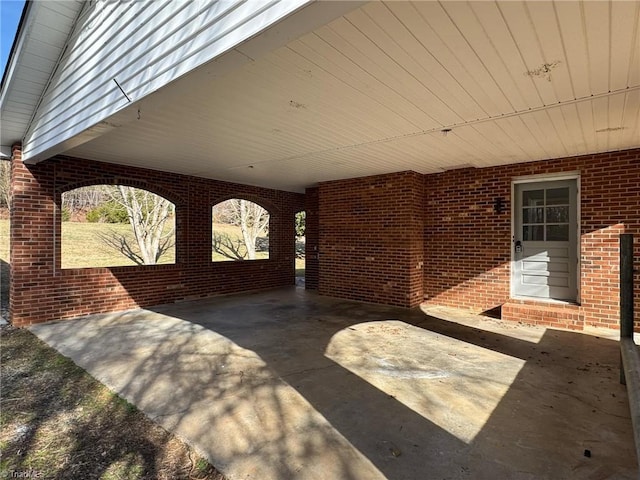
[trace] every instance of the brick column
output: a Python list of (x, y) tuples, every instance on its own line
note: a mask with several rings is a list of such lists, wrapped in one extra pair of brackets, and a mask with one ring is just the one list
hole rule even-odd
[(318, 258), (319, 240), (319, 222), (318, 199), (318, 187), (306, 188), (305, 201), (305, 210), (306, 214), (305, 225), (305, 289), (317, 290), (319, 279), (319, 262)]
[(326, 295), (376, 303), (416, 308), (423, 300), (424, 224), (424, 180), (420, 174), (408, 171), (398, 173), (322, 183), (319, 187), (319, 293)]
[(12, 150), (11, 172), (10, 245), (10, 319), (15, 326), (27, 325), (38, 320), (39, 310), (47, 309), (46, 305), (51, 293), (55, 263), (55, 204), (52, 165), (40, 164), (28, 167), (22, 162), (21, 147), (17, 144)]

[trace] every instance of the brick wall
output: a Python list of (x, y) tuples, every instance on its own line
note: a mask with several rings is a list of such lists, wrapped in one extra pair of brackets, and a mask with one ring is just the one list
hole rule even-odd
[[(416, 296), (424, 292), (425, 303), (466, 308), (480, 312), (502, 310), (503, 318), (530, 323), (578, 329), (588, 325), (617, 328), (619, 320), (619, 269), (618, 236), (624, 232), (636, 234), (636, 257), (640, 259), (640, 150), (625, 151), (480, 169), (469, 168), (422, 176), (408, 172), (322, 183), (317, 190), (319, 254), (319, 293), (333, 296), (403, 306), (417, 306)], [(511, 223), (511, 185), (515, 177), (546, 174), (565, 174), (580, 173), (581, 193), (581, 250), (580, 305), (553, 305), (535, 301), (510, 299)], [(640, 330), (640, 288), (636, 288), (636, 326)], [(503, 212), (499, 214), (492, 208), (497, 197), (505, 199)], [(636, 284), (640, 287), (640, 276), (636, 275)]]
[(423, 177), (415, 172), (401, 172), (392, 174), (321, 183), (318, 189), (319, 233), (319, 292), (326, 295), (363, 301), (408, 307), (418, 306), (422, 299), (423, 235)]
[[(425, 212), (425, 256), (428, 262), (424, 272), (424, 295), (428, 303), (448, 305), (479, 310), (490, 310), (502, 304), (509, 295), (511, 228), (510, 203), (511, 173), (480, 170), (481, 176), (475, 169), (469, 168), (425, 176), (426, 207)], [(493, 204), (498, 196), (507, 200), (503, 212), (499, 214), (494, 213)]]
[(319, 262), (318, 258), (319, 240), (319, 206), (318, 187), (307, 188), (305, 194), (305, 208), (306, 212), (305, 231), (305, 289), (317, 290), (319, 283)]
[[(533, 322), (576, 328), (576, 319), (581, 317), (586, 325), (617, 327), (619, 320), (619, 268), (618, 237), (620, 233), (633, 233), (636, 239), (635, 254), (640, 260), (640, 150), (625, 151), (488, 168), (458, 170), (425, 176), (426, 203), (425, 218), (425, 252), (427, 267), (424, 271), (424, 291), (427, 303), (460, 306), (480, 311), (499, 307), (509, 300), (511, 244), (511, 183), (514, 177), (530, 175), (579, 172), (581, 180), (581, 276), (580, 281), (581, 303), (576, 312), (560, 311), (550, 314), (549, 319)], [(493, 213), (492, 205), (496, 197), (503, 197), (506, 201), (504, 214)], [(640, 328), (640, 293), (636, 293), (636, 326)], [(530, 313), (540, 306), (539, 302), (519, 302), (523, 305), (531, 304)], [(636, 284), (640, 285), (640, 277), (636, 276)]]
[[(618, 234), (625, 232), (636, 235), (635, 254), (640, 259), (640, 149), (482, 169), (464, 169), (429, 175), (405, 172), (324, 183), (303, 195), (64, 157), (59, 157), (28, 168), (22, 164), (18, 150), (11, 167), (14, 175), (11, 244), (11, 315), (17, 325), (222, 294), (294, 284), (294, 213), (304, 208), (307, 215), (307, 285), (325, 295), (407, 307), (417, 306), (423, 299), (428, 303), (485, 311), (502, 307), (508, 319), (581, 329), (585, 325), (618, 326), (619, 276)], [(79, 186), (102, 183), (122, 183), (152, 190), (176, 204), (176, 265), (60, 270), (60, 194)], [(511, 244), (511, 183), (516, 176), (579, 172), (581, 180), (581, 305), (556, 307), (509, 299)], [(269, 261), (211, 263), (211, 205), (231, 197), (244, 197), (266, 206), (271, 214)], [(493, 211), (495, 197), (505, 198), (505, 209), (500, 215)], [(636, 326), (640, 330), (640, 293), (636, 293)], [(312, 258), (316, 248), (320, 258)]]
[[(27, 167), (20, 161), (20, 152), (16, 149), (12, 163), (11, 260), (10, 314), (15, 325), (26, 325), (50, 320), (172, 302), (194, 298), (295, 284), (294, 213), (304, 208), (304, 195), (218, 181), (65, 157), (60, 157)], [(176, 265), (77, 269), (60, 269), (60, 205), (63, 192), (86, 184), (129, 184), (164, 196), (176, 205)], [(237, 262), (211, 262), (211, 207), (219, 201), (234, 197), (245, 198), (261, 204), (270, 211), (270, 256), (268, 260)]]

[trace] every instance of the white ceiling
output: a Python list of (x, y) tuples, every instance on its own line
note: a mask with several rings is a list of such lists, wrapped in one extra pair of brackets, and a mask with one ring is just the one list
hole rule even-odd
[[(214, 61), (131, 108), (141, 111), (136, 119), (70, 151), (68, 155), (296, 191), (322, 181), (406, 170), (429, 173), (462, 166), (480, 167), (640, 147), (640, 2), (372, 2), (255, 60), (240, 47), (230, 54), (242, 59), (241, 66), (219, 76)], [(445, 137), (440, 131), (452, 129)]]

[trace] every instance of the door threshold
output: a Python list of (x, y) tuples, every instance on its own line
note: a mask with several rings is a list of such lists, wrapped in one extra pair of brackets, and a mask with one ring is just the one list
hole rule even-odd
[(548, 299), (536, 297), (517, 296), (513, 296), (508, 299), (510, 300), (519, 301), (534, 302), (562, 306), (581, 306), (580, 302), (568, 300)]

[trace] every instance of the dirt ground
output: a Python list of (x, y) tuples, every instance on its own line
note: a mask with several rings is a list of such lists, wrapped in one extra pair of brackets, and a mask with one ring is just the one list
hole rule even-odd
[(2, 390), (0, 416), (0, 478), (87, 479), (167, 480), (180, 479), (224, 480), (224, 476), (218, 472), (202, 457), (174, 436), (153, 422), (128, 402), (110, 391), (67, 358), (57, 353), (26, 330), (5, 325), (0, 327), (1, 359), (0, 367)]

